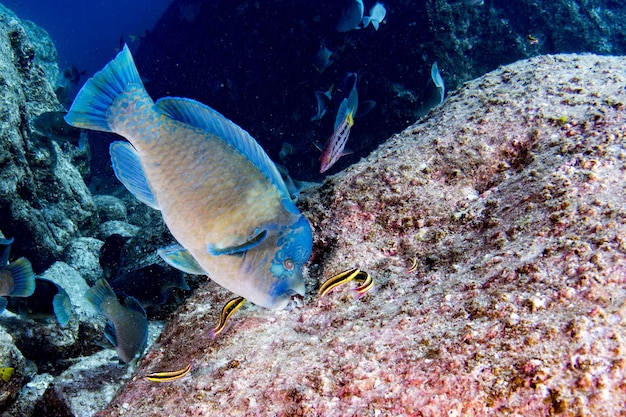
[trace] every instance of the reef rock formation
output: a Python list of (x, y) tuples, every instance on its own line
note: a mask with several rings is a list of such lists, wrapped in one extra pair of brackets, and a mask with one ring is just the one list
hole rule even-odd
[(0, 169), (0, 228), (6, 236), (16, 238), (12, 248), (14, 254), (28, 257), (37, 272), (50, 265), (63, 251), (65, 247), (79, 232), (93, 228), (97, 219), (95, 206), (77, 166), (81, 164), (88, 169), (88, 149), (81, 150), (68, 143), (59, 144), (33, 132), (33, 120), (43, 112), (63, 110), (55, 95), (52, 81), (58, 76), (57, 55), (52, 42), (45, 32), (30, 22), (22, 22), (11, 12), (0, 5), (0, 95), (3, 99), (0, 103)]
[[(366, 159), (328, 180), (319, 188), (303, 192), (299, 205), (314, 227), (315, 247), (307, 278), (308, 295), (303, 306), (289, 312), (272, 312), (249, 306), (237, 312), (225, 333), (212, 340), (209, 335), (229, 294), (210, 283), (199, 289), (173, 317), (124, 390), (100, 416), (203, 415), (347, 416), (536, 415), (609, 415), (625, 408), (626, 324), (626, 140), (623, 133), (626, 126), (626, 61), (622, 58), (587, 55), (542, 56), (503, 67), (464, 85), (425, 118), (389, 140)], [(375, 288), (357, 301), (349, 297), (348, 284), (320, 299), (315, 293), (321, 282), (336, 273), (357, 266), (373, 275)], [(182, 369), (190, 362), (193, 368), (190, 375), (176, 381), (156, 383), (143, 379), (147, 373)]]

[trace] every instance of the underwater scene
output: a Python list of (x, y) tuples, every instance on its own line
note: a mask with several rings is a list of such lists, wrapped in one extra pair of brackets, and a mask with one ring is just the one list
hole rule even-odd
[(0, 417), (247, 416), (626, 416), (626, 3), (618, 0), (432, 0), (244, 1), (220, 0), (58, 1), (15, 0), (0, 4)]

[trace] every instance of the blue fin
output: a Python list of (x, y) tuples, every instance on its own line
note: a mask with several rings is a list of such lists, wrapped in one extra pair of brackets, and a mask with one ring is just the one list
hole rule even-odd
[(344, 98), (341, 103), (338, 111), (336, 117), (335, 122), (334, 131), (337, 131), (338, 128), (345, 119), (349, 111), (348, 98)]
[(122, 51), (100, 71), (87, 81), (77, 95), (68, 113), (64, 118), (67, 123), (75, 127), (111, 132), (107, 117), (107, 111), (117, 96), (125, 91), (129, 85), (134, 84), (143, 89), (143, 85), (128, 47), (125, 45)]
[(67, 293), (63, 289), (59, 287), (59, 293), (56, 294), (53, 299), (53, 309), (58, 322), (64, 328), (68, 323), (72, 314), (72, 306), (71, 301)]
[(32, 269), (31, 263), (26, 258), (22, 257), (14, 261), (7, 267), (12, 272), (14, 283), (14, 287), (12, 293), (7, 295), (19, 297), (29, 297), (35, 292), (35, 275)]
[(4, 267), (8, 265), (8, 260), (10, 253), (11, 244), (13, 243), (14, 239), (15, 238), (6, 239), (0, 238), (0, 246), (4, 246), (4, 248), (2, 248), (2, 252), (0, 254), (0, 268)]
[(104, 331), (104, 334), (107, 340), (112, 346), (113, 347), (117, 347), (116, 333), (115, 330), (113, 323), (111, 321), (107, 320)]
[(274, 164), (260, 146), (247, 132), (213, 109), (203, 104), (193, 100), (184, 98), (166, 97), (160, 99), (155, 103), (158, 109), (163, 113), (174, 119), (204, 130), (216, 136), (230, 145), (251, 162), (272, 182), (283, 195), (289, 198), (289, 194), (281, 177)]
[(432, 65), (431, 70), (431, 77), (439, 93), (440, 100), (439, 104), (443, 103), (445, 94), (445, 87), (443, 79), (439, 70), (436, 60)]
[(150, 187), (142, 167), (140, 158), (133, 146), (129, 142), (115, 141), (110, 146), (110, 151), (111, 159), (115, 175), (134, 196), (140, 201), (156, 210), (160, 209), (155, 197)]
[(375, 101), (369, 100), (359, 103), (359, 104), (361, 108), (360, 109), (355, 115), (354, 117), (356, 118), (360, 118), (365, 116), (366, 115), (375, 107), (376, 103)]
[(169, 265), (183, 272), (196, 275), (207, 275), (206, 271), (202, 268), (188, 250), (179, 244), (175, 244), (167, 247), (158, 249), (157, 254)]
[(213, 245), (209, 244), (207, 247), (208, 253), (214, 256), (227, 255), (235, 255), (240, 254), (256, 246), (262, 242), (267, 236), (267, 230), (262, 230), (254, 236), (247, 241), (239, 245), (223, 248), (218, 248)]
[(111, 288), (108, 282), (104, 279), (99, 279), (92, 288), (86, 291), (84, 298), (89, 302), (96, 308), (98, 312), (102, 313), (100, 306), (106, 298), (114, 297), (117, 301), (117, 297)]
[(0, 314), (4, 312), (8, 303), (6, 298), (0, 296)]

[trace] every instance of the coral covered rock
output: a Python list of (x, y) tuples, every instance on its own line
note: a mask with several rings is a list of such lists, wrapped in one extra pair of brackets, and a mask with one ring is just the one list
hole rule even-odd
[(28, 257), (37, 272), (53, 263), (61, 254), (66, 245), (82, 231), (93, 229), (97, 220), (95, 205), (76, 164), (84, 164), (89, 153), (88, 148), (81, 150), (68, 143), (60, 145), (34, 132), (33, 124), (36, 117), (45, 112), (62, 110), (50, 81), (53, 76), (45, 71), (52, 72), (56, 69), (56, 51), (50, 39), (44, 31), (30, 22), (24, 23), (4, 7), (0, 7), (0, 110), (1, 116), (0, 121), (0, 227), (6, 236), (15, 237), (13, 253)]
[[(302, 307), (289, 312), (272, 312), (249, 306), (236, 313), (226, 332), (211, 341), (210, 333), (229, 294), (210, 283), (199, 289), (173, 317), (158, 341), (149, 351), (132, 380), (101, 416), (195, 415), (424, 416), (459, 415), (608, 415), (625, 408), (626, 268), (626, 140), (623, 135), (626, 124), (626, 61), (612, 57), (561, 55), (539, 57), (506, 66), (464, 85), (426, 118), (393, 137), (362, 162), (327, 180), (321, 187), (303, 192), (299, 205), (314, 227), (315, 245), (307, 280), (308, 295)], [(319, 299), (315, 294), (321, 282), (336, 273), (356, 266), (374, 276), (375, 288), (357, 301), (349, 297), (348, 284)], [(192, 362), (191, 375), (172, 382), (154, 383), (142, 378), (148, 373), (180, 369)]]

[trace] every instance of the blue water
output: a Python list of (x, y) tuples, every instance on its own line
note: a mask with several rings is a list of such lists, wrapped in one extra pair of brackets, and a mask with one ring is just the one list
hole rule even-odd
[(81, 71), (85, 70), (90, 75), (102, 68), (119, 49), (120, 37), (130, 44), (132, 50), (138, 46), (138, 39), (133, 42), (131, 38), (143, 36), (147, 30), (151, 30), (173, 0), (57, 0), (53, 1), (39, 0), (25, 1), (11, 1), (4, 4), (21, 18), (30, 20), (42, 27), (49, 33), (58, 50), (60, 68), (74, 66)]

